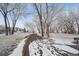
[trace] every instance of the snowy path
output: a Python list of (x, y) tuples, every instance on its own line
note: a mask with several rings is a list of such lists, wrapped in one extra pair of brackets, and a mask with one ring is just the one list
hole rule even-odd
[(14, 35), (11, 35), (5, 36), (5, 34), (0, 34), (0, 56), (6, 56), (12, 53), (13, 49), (17, 47), (17, 45), (20, 41), (21, 40), (26, 36), (31, 33), (16, 32)]
[[(40, 42), (39, 43), (40, 46), (38, 46), (38, 44), (35, 41), (31, 43), (29, 47), (29, 51), (30, 51), (30, 56), (34, 56), (34, 55), (40, 56), (40, 49), (42, 51), (42, 56), (55, 56), (58, 53), (52, 49), (51, 45), (50, 46), (46, 44), (44, 45), (43, 43)], [(60, 50), (63, 50), (72, 53), (72, 54), (78, 54), (79, 52), (78, 50), (75, 49), (65, 45), (55, 45), (54, 44), (52, 46), (55, 46), (56, 48), (59, 48)], [(25, 39), (20, 42), (20, 44), (17, 46), (17, 48), (13, 51), (13, 53), (10, 55), (9, 56), (22, 56), (22, 49), (24, 44)], [(51, 53), (52, 50), (54, 54)], [(50, 48), (48, 49), (48, 48)], [(49, 49), (51, 49), (49, 50)]]
[(17, 47), (18, 48), (15, 48), (13, 52), (11, 52), (13, 53), (8, 56), (22, 56), (22, 51), (25, 41), (25, 39), (23, 39)]
[[(29, 47), (29, 51), (30, 51), (30, 56), (58, 56), (58, 55), (62, 55), (65, 54), (65, 55), (71, 55), (67, 53), (68, 52), (71, 53), (72, 55), (77, 55), (79, 52), (78, 50), (66, 45), (76, 45), (73, 43), (74, 40), (73, 37), (68, 37), (66, 36), (66, 37), (50, 37), (49, 39), (45, 39), (41, 41), (38, 40), (31, 43)], [(14, 49), (13, 53), (10, 55), (9, 56), (22, 56), (22, 48), (23, 48), (24, 42), (25, 39), (20, 42), (20, 44), (18, 45), (16, 49)], [(55, 42), (53, 43), (53, 42)], [(68, 51), (66, 52), (66, 51)], [(53, 47), (54, 46), (54, 47)], [(56, 49), (56, 50), (55, 49)], [(58, 51), (57, 51), (58, 50)], [(59, 53), (58, 53), (59, 52)]]

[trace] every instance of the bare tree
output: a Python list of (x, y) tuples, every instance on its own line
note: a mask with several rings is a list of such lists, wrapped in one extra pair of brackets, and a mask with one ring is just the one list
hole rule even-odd
[(38, 33), (41, 33), (41, 29), (40, 22), (38, 19), (39, 19), (38, 16), (35, 16), (33, 19), (33, 23), (34, 23), (37, 29)]
[(19, 19), (20, 18), (25, 15), (26, 15), (26, 12), (24, 11), (25, 9), (23, 8), (27, 8), (23, 5), (25, 4), (21, 4), (17, 3), (19, 4), (16, 3), (14, 4), (13, 5), (13, 6), (15, 10), (13, 10), (10, 14), (10, 15), (12, 22), (12, 34), (14, 34), (16, 24)]
[[(67, 13), (62, 13), (61, 17), (59, 17), (60, 21), (59, 19), (59, 25), (58, 23), (60, 30), (61, 28), (61, 32), (62, 31), (65, 33), (71, 33), (69, 34), (75, 33), (74, 24), (74, 20), (72, 16), (71, 11), (67, 10), (69, 11), (66, 11)], [(64, 12), (65, 12), (65, 11), (64, 11)]]
[(5, 31), (7, 36), (8, 34), (8, 27), (9, 21), (7, 17), (7, 14), (11, 12), (11, 11), (15, 9), (13, 8), (10, 9), (9, 6), (11, 5), (7, 3), (1, 3), (0, 6), (0, 11), (4, 18), (5, 26)]
[(36, 4), (35, 2), (34, 6), (37, 13), (40, 21), (41, 31), (41, 35), (44, 36), (43, 26), (42, 17), (42, 10), (43, 12), (42, 8), (42, 4)]
[(74, 20), (75, 24), (76, 26), (77, 24), (77, 30), (78, 28), (77, 32), (79, 35), (79, 9), (77, 8), (73, 10), (72, 9), (71, 14)]
[(46, 2), (45, 7), (45, 11), (43, 13), (44, 24), (45, 30), (47, 32), (44, 32), (48, 35), (46, 36), (49, 37), (50, 29), (51, 22), (52, 23), (56, 20), (57, 14), (58, 16), (63, 7), (59, 4), (47, 4)]
[(25, 22), (25, 25), (26, 29), (33, 33), (35, 33), (36, 30), (35, 25), (33, 22)]
[(59, 5), (61, 4), (49, 4), (45, 3), (47, 4), (34, 4), (36, 10), (39, 17), (41, 28), (42, 35), (43, 37), (46, 32), (47, 36), (48, 38), (49, 36), (49, 32), (51, 31), (49, 31), (51, 23), (55, 20), (56, 20), (56, 17), (62, 9), (63, 8)]

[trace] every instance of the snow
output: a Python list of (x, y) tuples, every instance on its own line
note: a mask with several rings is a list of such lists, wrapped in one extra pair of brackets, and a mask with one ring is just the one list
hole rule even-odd
[(53, 39), (55, 43), (61, 44), (72, 45), (76, 45), (73, 43), (74, 39), (70, 38), (60, 38), (62, 37), (58, 38), (54, 37), (56, 38), (51, 38)]
[[(31, 56), (36, 55), (34, 53), (36, 53), (38, 57), (40, 54), (37, 51), (39, 51), (40, 48), (42, 50), (43, 53), (42, 56), (55, 56), (55, 55), (59, 55), (55, 50), (53, 50), (51, 46), (53, 46), (56, 47), (58, 49), (62, 50), (60, 52), (64, 53), (64, 51), (66, 51), (72, 53), (72, 54), (78, 54), (79, 52), (79, 51), (75, 49), (65, 45), (55, 45), (55, 44), (53, 44), (52, 45), (51, 44), (49, 45), (48, 41), (46, 41), (47, 39), (42, 42), (45, 42), (45, 45), (41, 42), (40, 43), (38, 42), (37, 44), (36, 42), (34, 42), (30, 44), (30, 54)], [(38, 43), (41, 47), (39, 47), (39, 49), (38, 49)], [(53, 54), (50, 52), (53, 51)], [(48, 48), (50, 48), (48, 49)], [(51, 49), (49, 50), (49, 49)], [(63, 50), (65, 50), (63, 51)], [(50, 40), (49, 40), (50, 41)]]
[(56, 47), (66, 51), (74, 54), (78, 54), (79, 52), (79, 51), (75, 49), (68, 46), (62, 45), (53, 45)]
[(14, 49), (13, 53), (8, 56), (22, 56), (22, 52), (25, 41), (25, 39), (21, 41), (19, 45), (18, 45), (16, 49)]
[(14, 35), (10, 35), (6, 36), (5, 34), (0, 34), (0, 56), (7, 56), (12, 53), (12, 51), (16, 48), (20, 41), (24, 39), (24, 37), (30, 34), (30, 33), (19, 32), (15, 32)]
[(69, 52), (72, 53), (76, 54), (79, 53), (79, 51), (74, 49), (75, 48), (72, 48), (66, 45), (74, 45), (76, 44), (72, 42), (74, 42), (74, 39), (70, 38), (53, 38), (53, 39), (55, 43), (55, 44), (59, 44), (57, 45), (53, 45), (56, 47)]
[(29, 47), (30, 47), (29, 52), (30, 50), (30, 55), (33, 56), (34, 56), (36, 52), (36, 56), (40, 56), (41, 54), (40, 53), (40, 49), (42, 52), (42, 56), (51, 56), (52, 54), (51, 53), (44, 44), (40, 43), (39, 42), (39, 46), (35, 41), (31, 43)]
[[(70, 54), (71, 52), (73, 56), (74, 54), (76, 54), (74, 55), (79, 54), (79, 51), (78, 50), (73, 48), (67, 45), (77, 45), (73, 43), (74, 41), (73, 37), (74, 35), (69, 35), (71, 34), (67, 35), (69, 34), (65, 35), (61, 34), (63, 35), (55, 36), (52, 35), (50, 38), (47, 39), (44, 39), (40, 41), (39, 39), (35, 41), (32, 42), (29, 46), (29, 47), (30, 56), (55, 56), (68, 55), (72, 55)], [(18, 48), (14, 49), (13, 53), (10, 55), (8, 56), (22, 56), (22, 51), (25, 41), (24, 43), (25, 39), (23, 39), (17, 47)], [(77, 35), (77, 36), (78, 36), (79, 35)], [(67, 38), (67, 36), (68, 36), (68, 37)], [(69, 38), (69, 36), (70, 36), (70, 37)], [(67, 52), (66, 53), (66, 51), (67, 51)], [(68, 52), (69, 52), (69, 53), (68, 54)], [(75, 35), (75, 36), (76, 36), (76, 35)]]

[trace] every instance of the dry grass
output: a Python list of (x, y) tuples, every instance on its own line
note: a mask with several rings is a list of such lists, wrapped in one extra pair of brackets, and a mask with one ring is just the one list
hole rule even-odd
[(28, 35), (24, 38), (28, 38), (25, 40), (25, 42), (22, 53), (23, 56), (29, 56), (29, 47), (30, 43), (31, 43), (36, 40), (38, 39), (42, 39), (42, 37), (36, 34), (31, 34), (29, 35)]

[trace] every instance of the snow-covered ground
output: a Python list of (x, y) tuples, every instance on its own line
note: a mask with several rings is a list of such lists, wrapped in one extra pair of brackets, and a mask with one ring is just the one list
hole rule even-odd
[(12, 50), (17, 47), (17, 44), (19, 44), (20, 40), (25, 39), (23, 38), (29, 34), (30, 33), (17, 32), (13, 35), (5, 36), (5, 34), (0, 34), (0, 56), (6, 56), (12, 53)]
[[(33, 41), (29, 46), (30, 57), (31, 56), (62, 56), (60, 55), (64, 56), (65, 54), (65, 56), (70, 55), (68, 56), (73, 55), (79, 55), (79, 50), (73, 48), (67, 45), (77, 45), (73, 43), (74, 41), (73, 37), (74, 38), (75, 37), (79, 37), (79, 35), (67, 34), (51, 34), (51, 37), (47, 39), (44, 39), (40, 41), (40, 40)], [(24, 38), (17, 47), (18, 48), (14, 49), (13, 53), (10, 55), (8, 56), (22, 56), (22, 51), (24, 43), (24, 39), (25, 40)]]
[(21, 40), (21, 41), (17, 48), (15, 49), (14, 50), (12, 54), (9, 55), (12, 56), (22, 56), (22, 50), (25, 42), (25, 38), (24, 40)]
[[(36, 43), (36, 42), (34, 42), (30, 44), (30, 54), (32, 57), (33, 55), (51, 56), (54, 55), (55, 57), (56, 55), (63, 55), (66, 54), (66, 55), (75, 55), (75, 54), (78, 54), (79, 52), (79, 51), (71, 47), (70, 47), (59, 42), (59, 44), (57, 43), (57, 44), (54, 42), (54, 43), (52, 43), (52, 39), (49, 39), (47, 42), (46, 41), (43, 41), (38, 43), (38, 42)], [(57, 51), (59, 51), (58, 53)], [(44, 39), (47, 40), (47, 39)], [(69, 44), (69, 45), (71, 45)], [(66, 52), (66, 51), (68, 51)], [(69, 54), (68, 53), (69, 52)], [(51, 40), (51, 41), (50, 40)], [(65, 42), (66, 43), (66, 42)], [(62, 52), (62, 53), (61, 52)], [(60, 54), (61, 53), (61, 54)]]

